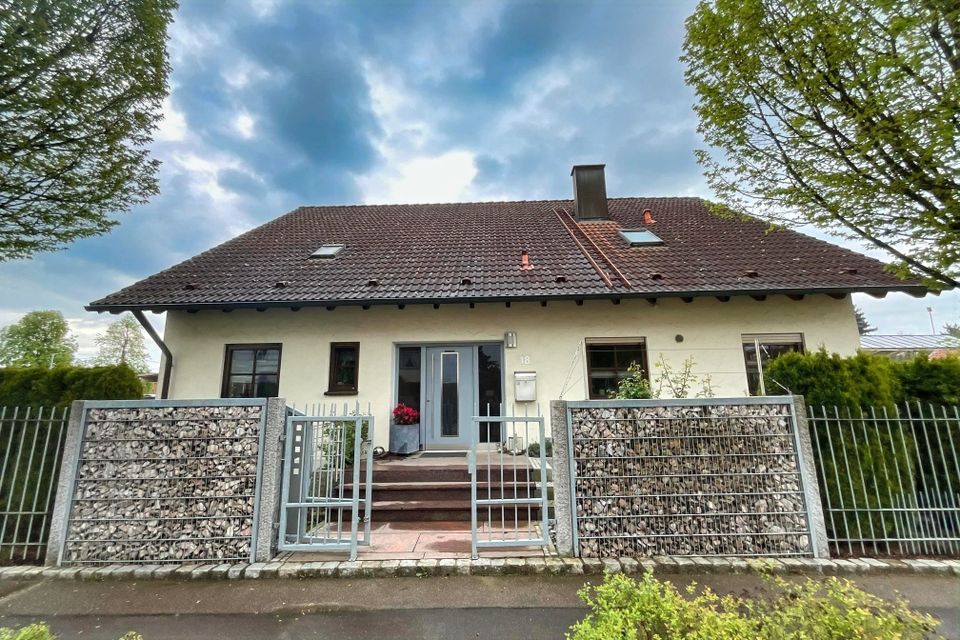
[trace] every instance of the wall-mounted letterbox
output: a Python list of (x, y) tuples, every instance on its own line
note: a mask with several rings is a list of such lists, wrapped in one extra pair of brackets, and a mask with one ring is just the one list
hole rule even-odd
[(514, 372), (514, 397), (516, 402), (531, 402), (537, 400), (536, 381), (536, 372), (519, 372)]

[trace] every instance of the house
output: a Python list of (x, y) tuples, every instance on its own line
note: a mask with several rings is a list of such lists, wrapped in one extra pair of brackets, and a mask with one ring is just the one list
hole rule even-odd
[(940, 334), (900, 335), (865, 334), (860, 337), (861, 350), (898, 359), (904, 359), (911, 358), (922, 353), (942, 355), (960, 347), (960, 340), (949, 335)]
[[(768, 359), (787, 351), (820, 348), (851, 355), (860, 344), (850, 293), (926, 292), (920, 284), (896, 279), (880, 262), (790, 230), (776, 229), (749, 217), (719, 217), (699, 198), (607, 198), (603, 165), (573, 167), (572, 200), (403, 205), (301, 207), (240, 236), (90, 304), (87, 310), (115, 313), (133, 311), (164, 351), (161, 396), (187, 398), (279, 395), (297, 404), (348, 401), (371, 407), (377, 422), (376, 444), (386, 445), (390, 409), (399, 401), (422, 410), (421, 440), (425, 448), (466, 448), (473, 414), (518, 405), (545, 412), (550, 399), (608, 398), (631, 362), (638, 362), (656, 380), (661, 360), (676, 368), (689, 358), (697, 375), (709, 375), (716, 396), (777, 392), (763, 387), (762, 368)], [(162, 341), (143, 314), (148, 311), (168, 314)]]

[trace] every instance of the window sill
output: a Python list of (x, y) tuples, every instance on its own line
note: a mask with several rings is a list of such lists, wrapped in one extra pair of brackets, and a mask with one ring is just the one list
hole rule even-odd
[(358, 390), (329, 390), (324, 393), (325, 396), (354, 396), (358, 395)]

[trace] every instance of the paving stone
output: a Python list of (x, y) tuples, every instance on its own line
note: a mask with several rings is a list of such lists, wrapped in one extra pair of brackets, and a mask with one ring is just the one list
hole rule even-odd
[[(286, 579), (299, 578), (301, 569), (304, 564), (301, 562), (285, 562), (281, 563), (267, 563), (260, 572), (259, 578), (266, 578), (277, 577), (281, 579)], [(280, 565), (275, 568), (270, 565)]]
[(15, 566), (13, 567), (4, 567), (0, 568), (0, 579), (7, 580), (19, 579), (26, 570), (31, 567), (25, 566)]
[(436, 575), (437, 571), (438, 560), (434, 558), (426, 558), (418, 561), (418, 569), (417, 576), (431, 576)]
[(622, 570), (625, 574), (631, 575), (640, 572), (640, 564), (635, 558), (629, 557), (620, 558), (620, 562)]
[(232, 565), (228, 564), (219, 564), (214, 566), (212, 570), (210, 571), (209, 576), (212, 579), (218, 579), (218, 580), (227, 578), (230, 569)]
[[(584, 575), (584, 566), (582, 560), (578, 558), (563, 558), (562, 560), (565, 566), (566, 573), (570, 575)], [(544, 561), (544, 566), (546, 570), (546, 564)]]
[(255, 579), (260, 578), (264, 569), (267, 565), (267, 563), (254, 563), (247, 565), (243, 574), (244, 578)]
[(695, 573), (697, 570), (697, 565), (690, 557), (677, 557), (673, 559), (675, 563), (675, 571), (682, 573)]
[(408, 559), (406, 560), (400, 560), (399, 563), (396, 574), (402, 577), (415, 577), (417, 573), (417, 561)]
[(189, 579), (195, 566), (196, 565), (181, 565), (176, 568), (172, 575), (172, 578), (180, 580), (185, 579)]
[(59, 573), (55, 578), (65, 580), (70, 580), (77, 579), (80, 569), (79, 567), (65, 567), (60, 569)]
[(194, 580), (199, 580), (208, 578), (210, 573), (216, 565), (208, 564), (201, 565), (195, 566), (193, 570), (190, 575), (190, 578)]
[(562, 559), (555, 557), (545, 558), (546, 571), (552, 575), (566, 575), (569, 567)]
[(77, 577), (81, 580), (101, 580), (99, 573), (100, 569), (96, 567), (83, 567), (79, 573)]
[(804, 564), (797, 558), (787, 557), (789, 558), (783, 558), (779, 560), (783, 565), (787, 573), (797, 574), (805, 572), (806, 568)]
[(320, 572), (320, 577), (329, 578), (337, 577), (339, 573), (340, 562), (332, 561), (326, 561), (321, 563), (319, 570)]
[(604, 573), (616, 574), (622, 572), (622, 567), (618, 559), (610, 558), (605, 558), (602, 560)]
[(173, 564), (168, 564), (160, 567), (153, 571), (151, 575), (151, 579), (171, 579), (179, 567)]
[(381, 574), (385, 577), (390, 577), (398, 575), (400, 562), (399, 560), (386, 560), (381, 563), (380, 570)]
[(135, 568), (133, 574), (133, 578), (137, 580), (147, 580), (152, 578), (155, 571), (156, 571), (162, 567), (159, 565), (143, 565)]
[(526, 559), (522, 558), (516, 558), (512, 557), (505, 560), (504, 573), (511, 574), (519, 574), (526, 573)]
[(921, 561), (926, 570), (923, 573), (936, 574), (948, 574), (952, 573), (952, 568), (942, 561), (931, 559), (923, 559)]
[(242, 578), (245, 572), (249, 567), (251, 565), (245, 564), (238, 564), (231, 566), (227, 573), (227, 579), (233, 580)]
[(472, 571), (472, 560), (463, 558), (459, 558), (461, 559), (456, 559), (456, 570), (458, 575), (471, 575)]
[(457, 572), (457, 560), (452, 558), (439, 559), (437, 570), (438, 575), (446, 576), (455, 575)]
[(305, 578), (316, 578), (321, 577), (321, 569), (324, 563), (322, 562), (313, 561), (311, 562), (303, 562), (299, 568), (298, 577)]
[(351, 578), (358, 577), (360, 573), (361, 565), (359, 561), (348, 561), (339, 563), (338, 572), (338, 577)]
[(659, 567), (658, 563), (651, 558), (642, 558), (638, 560), (639, 567), (638, 572), (642, 574), (648, 572), (648, 571), (652, 573), (657, 571)]
[(595, 558), (582, 558), (583, 573), (586, 575), (598, 575), (603, 573), (604, 567), (602, 560)]
[(379, 577), (379, 572), (381, 561), (377, 560), (364, 560), (360, 562), (360, 566), (358, 572), (358, 576), (368, 578), (375, 577)]

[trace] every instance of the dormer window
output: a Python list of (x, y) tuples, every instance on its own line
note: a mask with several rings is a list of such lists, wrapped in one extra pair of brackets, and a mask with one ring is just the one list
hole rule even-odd
[(311, 254), (311, 258), (328, 259), (333, 259), (344, 250), (345, 245), (341, 244), (324, 244)]
[(631, 247), (640, 246), (644, 246), (659, 245), (663, 244), (662, 239), (652, 232), (646, 229), (624, 229), (619, 232), (621, 236), (629, 243)]

